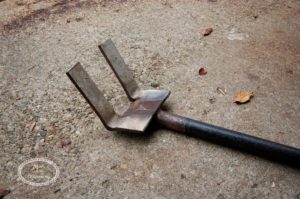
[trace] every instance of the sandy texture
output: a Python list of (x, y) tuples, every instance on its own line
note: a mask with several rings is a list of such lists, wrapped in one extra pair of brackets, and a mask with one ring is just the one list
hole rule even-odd
[[(8, 187), (12, 191), (4, 198), (187, 198), (300, 198), (300, 171), (196, 139), (190, 138), (165, 130), (159, 130), (147, 135), (132, 135), (107, 131), (92, 110), (64, 73), (79, 61), (90, 74), (117, 110), (121, 111), (128, 103), (123, 91), (97, 47), (103, 41), (112, 38), (121, 54), (134, 72), (138, 83), (144, 88), (155, 87), (169, 89), (172, 93), (166, 104), (172, 112), (300, 148), (300, 65), (300, 1), (294, 1), (191, 1), (27, 1), (8, 0), (0, 2), (1, 31), (0, 42), (0, 146), (0, 186)], [(33, 187), (18, 180), (17, 169), (21, 163), (33, 157), (44, 157), (53, 161), (59, 166), (61, 174), (56, 183), (43, 187)], [(254, 98), (247, 104), (237, 105), (232, 102), (239, 91), (255, 92)], [(201, 36), (204, 27), (212, 27), (214, 31), (207, 37)], [(198, 76), (200, 66), (208, 70), (206, 75)], [(225, 95), (216, 92), (219, 86), (227, 90)], [(30, 125), (36, 121), (36, 127), (30, 133)]]

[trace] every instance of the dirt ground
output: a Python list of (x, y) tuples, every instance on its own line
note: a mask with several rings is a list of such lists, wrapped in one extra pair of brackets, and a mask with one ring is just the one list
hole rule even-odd
[[(292, 168), (206, 142), (164, 130), (158, 130), (146, 135), (133, 135), (107, 131), (95, 114), (64, 73), (77, 62), (81, 62), (117, 110), (121, 111), (128, 103), (125, 95), (97, 47), (108, 38), (112, 38), (126, 62), (133, 71), (138, 82), (144, 88), (155, 87), (169, 89), (172, 93), (166, 104), (172, 112), (256, 136), (300, 148), (300, 1), (295, 0), (243, 1), (219, 0), (197, 1), (145, 1), (81, 1), (77, 0), (33, 1), (4, 0), (0, 2), (0, 78), (0, 168), (0, 186), (12, 190), (4, 199), (17, 198), (211, 198), (300, 198), (300, 171)], [(38, 187), (25, 184), (17, 175), (18, 168), (24, 161), (36, 157), (44, 157), (58, 164), (60, 172), (59, 178), (49, 186)], [(248, 104), (238, 105), (232, 102), (239, 91), (251, 91), (256, 95)], [(201, 32), (204, 27), (211, 27), (215, 30), (208, 37), (202, 37)], [(201, 66), (207, 70), (206, 76), (199, 76), (198, 71)], [(217, 91), (218, 87), (226, 89), (225, 95)]]

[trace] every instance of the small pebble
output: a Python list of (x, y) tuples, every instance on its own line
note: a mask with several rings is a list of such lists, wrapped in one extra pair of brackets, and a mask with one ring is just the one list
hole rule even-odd
[(54, 136), (55, 135), (49, 135), (47, 138), (48, 141), (52, 140)]
[(207, 115), (209, 112), (209, 110), (203, 110), (203, 115)]
[(151, 85), (151, 87), (155, 88), (159, 87), (159, 83), (156, 82), (152, 82)]
[(226, 198), (223, 194), (219, 194), (217, 197), (217, 199), (225, 199)]
[(192, 91), (191, 90), (191, 87), (189, 85), (187, 88), (188, 92)]
[(253, 188), (257, 188), (259, 186), (257, 185), (259, 184), (255, 183), (250, 187)]
[(54, 193), (57, 193), (61, 191), (61, 189), (59, 188), (55, 190)]
[(186, 175), (182, 173), (181, 175), (181, 179), (186, 179)]
[(287, 70), (288, 75), (289, 74), (293, 74), (293, 70), (289, 70), (291, 69)]
[(76, 17), (75, 20), (77, 22), (79, 22), (83, 20), (83, 18), (81, 17)]
[(216, 99), (214, 97), (210, 97), (212, 98), (209, 98), (209, 102), (212, 104), (215, 103)]
[(105, 180), (101, 183), (104, 188), (108, 188), (109, 187), (109, 183), (110, 183), (108, 179)]
[(113, 98), (112, 94), (108, 93), (104, 95), (106, 96), (104, 97), (108, 100), (106, 101), (111, 101)]
[(117, 168), (118, 166), (118, 164), (114, 164), (109, 168), (113, 170)]
[(77, 130), (75, 133), (77, 135), (81, 136), (83, 134), (79, 133), (81, 132)]
[(274, 182), (273, 181), (271, 187), (274, 188), (276, 186)]
[(44, 130), (40, 130), (42, 131), (39, 131), (40, 136), (44, 138), (46, 137), (47, 133), (48, 132)]

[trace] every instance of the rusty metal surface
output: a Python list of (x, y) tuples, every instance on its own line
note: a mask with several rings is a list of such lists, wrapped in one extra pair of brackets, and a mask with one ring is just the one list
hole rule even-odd
[(142, 96), (133, 102), (128, 109), (123, 115), (116, 117), (115, 116), (112, 122), (114, 126), (114, 130), (121, 130), (140, 132), (144, 132), (154, 115), (163, 103), (167, 98), (171, 92), (156, 90), (148, 90), (146, 91), (142, 91)]
[(123, 115), (118, 115), (114, 110), (112, 106), (108, 103), (103, 94), (97, 87), (96, 85), (87, 73), (83, 68), (79, 62), (71, 69), (67, 73), (68, 76), (93, 109), (99, 117), (102, 122), (107, 129), (111, 130), (140, 132), (144, 132), (154, 115), (170, 94), (170, 91), (164, 90), (141, 90), (136, 83), (130, 70), (126, 65), (116, 48), (111, 40), (107, 40), (105, 43), (100, 45), (101, 51), (121, 83), (128, 96), (133, 101)]
[(99, 46), (99, 48), (105, 58), (107, 62), (110, 66), (119, 80), (128, 97), (131, 101), (135, 100), (141, 94), (138, 85), (134, 79), (133, 76), (132, 72), (130, 70), (126, 65), (124, 61), (111, 39), (109, 39), (103, 43)]
[(173, 130), (177, 132), (181, 132), (184, 133), (185, 131), (185, 120), (187, 120), (183, 117), (169, 113), (166, 112), (162, 110), (159, 110), (157, 113), (156, 118), (159, 123), (165, 127), (169, 129)]
[(90, 105), (104, 124), (106, 128), (111, 129), (114, 127), (111, 122), (113, 117), (116, 117), (116, 114), (112, 107), (106, 100), (103, 94), (97, 87), (88, 74), (83, 68), (80, 63), (77, 63), (74, 67), (67, 72), (67, 74), (70, 79), (74, 84)]

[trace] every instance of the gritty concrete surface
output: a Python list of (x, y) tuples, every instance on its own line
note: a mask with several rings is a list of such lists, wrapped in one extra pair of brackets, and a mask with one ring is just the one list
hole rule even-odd
[[(12, 190), (4, 199), (18, 198), (228, 198), (300, 198), (300, 172), (295, 169), (165, 130), (160, 130), (144, 135), (132, 135), (107, 131), (65, 74), (76, 62), (80, 62), (104, 92), (107, 98), (119, 112), (128, 102), (120, 86), (98, 49), (97, 45), (109, 38), (113, 39), (126, 62), (134, 72), (137, 80), (143, 88), (155, 87), (169, 89), (172, 93), (165, 106), (172, 112), (300, 148), (300, 64), (300, 2), (295, 0), (243, 1), (153, 1), (26, 1), (6, 0), (0, 2), (1, 27), (0, 46), (1, 57), (0, 62), (0, 147), (0, 186)], [(18, 178), (17, 171), (20, 164), (33, 157), (42, 157), (54, 161), (60, 169), (60, 176), (54, 183), (47, 186), (37, 187), (25, 184)], [(234, 96), (241, 91), (255, 92), (255, 96), (248, 104), (238, 105), (233, 103)], [(213, 27), (213, 33), (205, 38), (200, 35), (203, 27)], [(198, 76), (199, 67), (204, 67), (208, 73), (204, 76)], [(225, 95), (216, 92), (219, 86), (227, 90)], [(31, 132), (30, 127), (35, 122), (36, 126)]]

